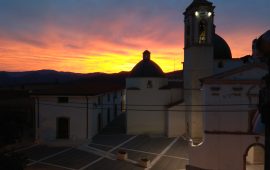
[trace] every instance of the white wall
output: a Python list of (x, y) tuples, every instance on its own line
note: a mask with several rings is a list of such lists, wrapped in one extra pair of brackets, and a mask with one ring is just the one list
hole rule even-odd
[[(190, 165), (206, 169), (221, 170), (243, 170), (244, 160), (245, 155), (249, 146), (255, 143), (264, 144), (264, 137), (260, 135), (255, 135), (250, 132), (250, 123), (252, 118), (249, 113), (251, 111), (256, 111), (257, 107), (258, 99), (259, 85), (253, 84), (222, 84), (205, 84), (203, 87), (205, 109), (204, 118), (204, 130), (207, 131), (204, 135), (204, 140), (201, 146), (194, 147), (190, 147)], [(235, 90), (234, 87), (241, 88), (243, 90)], [(217, 88), (221, 88), (218, 90), (213, 90), (213, 88)], [(255, 139), (259, 136), (259, 140)]]
[[(44, 142), (48, 142), (56, 140), (56, 124), (57, 118), (61, 117), (70, 118), (70, 140), (76, 141), (83, 140), (87, 139), (87, 105), (87, 101), (85, 96), (46, 96), (38, 96), (39, 102), (39, 107), (36, 101), (36, 116), (39, 112), (39, 122), (40, 122), (38, 131), (39, 140)], [(110, 111), (111, 122), (114, 118), (114, 104), (118, 105), (117, 106), (117, 115), (121, 114), (121, 107), (122, 95), (122, 90), (114, 92), (110, 92), (111, 98), (109, 102), (107, 99), (107, 93), (96, 96), (88, 96), (88, 140), (98, 133), (98, 115), (99, 113), (103, 115), (103, 127), (107, 126), (107, 107)], [(69, 103), (58, 103), (58, 97), (69, 97)], [(102, 100), (100, 105), (98, 103), (98, 97)], [(113, 94), (115, 94), (115, 99), (113, 95)]]
[[(210, 106), (206, 106), (204, 129), (208, 131), (219, 131), (240, 132), (248, 132), (249, 128), (250, 119), (249, 112), (257, 109), (258, 97), (259, 87), (258, 85), (242, 84), (222, 84), (224, 85), (216, 84), (212, 84), (210, 85), (205, 85), (203, 89), (204, 93), (204, 97), (205, 105), (212, 105)], [(242, 90), (236, 91), (232, 88), (241, 86)], [(210, 89), (214, 87), (219, 87), (221, 90), (215, 91)]]
[[(86, 104), (79, 104), (82, 103), (86, 103), (86, 98), (81, 96), (75, 96), (69, 97), (69, 103), (59, 103), (57, 102), (58, 96), (39, 96), (39, 123), (40, 121), (39, 131), (40, 139), (43, 141), (52, 141), (56, 139), (56, 121), (58, 117), (63, 117), (70, 118), (70, 138), (71, 140), (75, 140), (86, 139), (86, 109)], [(91, 112), (89, 112), (89, 115), (90, 115), (94, 114)], [(89, 116), (90, 120), (93, 117)], [(36, 108), (38, 108), (37, 104), (36, 103)], [(80, 107), (85, 107), (85, 108), (78, 108)], [(60, 97), (64, 97), (66, 96), (62, 96)]]
[(181, 103), (171, 107), (168, 109), (167, 126), (167, 136), (170, 137), (175, 137), (183, 135), (186, 133), (186, 124), (185, 109), (185, 103)]
[(230, 134), (207, 134), (205, 137), (205, 142), (201, 146), (197, 147), (189, 147), (189, 153), (190, 159), (189, 164), (193, 166), (198, 167), (205, 169), (218, 170), (243, 170), (244, 164), (245, 155), (247, 151), (249, 146), (257, 143), (264, 144), (264, 137), (260, 136), (258, 143), (255, 138), (259, 135), (240, 135), (234, 134), (236, 135)]
[[(168, 105), (172, 103), (176, 102), (182, 99), (182, 93), (181, 89), (158, 89), (167, 85), (167, 79), (161, 78), (127, 78), (127, 90), (126, 94), (127, 108), (127, 134), (152, 134), (163, 135), (167, 134), (167, 115)], [(153, 88), (147, 88), (147, 84), (148, 80), (152, 80)]]
[(126, 81), (126, 87), (127, 89), (132, 88), (138, 88), (142, 90), (145, 89), (147, 89), (147, 83), (149, 80), (152, 81), (153, 86), (152, 89), (158, 89), (164, 86), (168, 85), (168, 79), (166, 78), (151, 78), (153, 77), (147, 78), (141, 77), (137, 78), (131, 77), (133, 78), (127, 78)]

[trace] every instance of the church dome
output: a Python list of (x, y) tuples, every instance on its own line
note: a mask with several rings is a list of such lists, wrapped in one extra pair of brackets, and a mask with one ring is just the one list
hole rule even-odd
[(161, 68), (154, 62), (150, 59), (150, 52), (146, 50), (143, 54), (143, 60), (142, 60), (137, 64), (134, 67), (131, 71), (130, 76), (131, 77), (164, 77), (164, 74)]
[(257, 41), (256, 45), (259, 52), (262, 56), (269, 56), (270, 54), (270, 30), (267, 31), (263, 34), (261, 35)]
[(213, 39), (214, 49), (214, 59), (232, 59), (232, 57), (230, 48), (227, 43), (223, 38), (216, 34), (215, 34)]

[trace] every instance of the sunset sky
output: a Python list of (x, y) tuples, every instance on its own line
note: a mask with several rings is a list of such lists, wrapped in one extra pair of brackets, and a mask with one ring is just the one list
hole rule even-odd
[[(110, 73), (124, 71), (130, 71), (135, 64), (141, 60), (142, 52), (146, 49), (150, 50), (152, 54), (152, 60), (158, 63), (165, 72), (182, 69), (183, 53), (183, 13), (185, 9), (192, 1), (190, 0), (0, 0), (0, 71), (22, 71), (46, 69), (51, 69), (59, 71), (67, 71), (83, 73), (98, 72), (105, 72)], [(216, 7), (215, 16), (216, 32), (226, 40), (231, 48), (233, 57), (240, 57), (251, 53), (251, 41), (266, 31), (270, 29), (270, 0), (217, 0), (212, 1)]]

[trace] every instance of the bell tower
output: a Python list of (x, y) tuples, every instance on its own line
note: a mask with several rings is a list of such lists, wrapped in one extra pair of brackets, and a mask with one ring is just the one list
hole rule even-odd
[(184, 63), (184, 97), (185, 105), (187, 105), (186, 111), (187, 123), (187, 134), (195, 141), (200, 141), (203, 136), (203, 104), (202, 99), (200, 79), (209, 76), (213, 74), (214, 64), (214, 56), (213, 41), (213, 37), (215, 33), (214, 26), (214, 7), (212, 3), (206, 0), (194, 0), (186, 9), (184, 13), (185, 32)]
[(212, 39), (215, 33), (214, 28), (213, 20), (214, 20), (214, 7), (211, 2), (209, 2), (206, 0), (194, 0), (187, 8), (184, 14), (185, 20), (184, 18), (185, 28), (185, 48), (187, 48), (195, 46), (201, 46), (212, 45)]

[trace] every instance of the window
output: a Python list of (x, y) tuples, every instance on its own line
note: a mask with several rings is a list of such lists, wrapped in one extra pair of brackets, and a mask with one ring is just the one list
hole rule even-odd
[(243, 89), (243, 87), (232, 87), (233, 91), (242, 91)]
[(109, 102), (111, 97), (109, 93), (107, 96), (107, 101)]
[(114, 99), (118, 98), (117, 97), (117, 92), (114, 92)]
[(121, 112), (125, 112), (126, 110), (126, 106), (125, 101), (122, 100), (121, 103)]
[(200, 21), (199, 26), (199, 44), (205, 44), (207, 40), (207, 25), (205, 20), (201, 20), (203, 21)]
[(214, 92), (213, 91), (212, 96), (219, 96), (220, 94), (216, 92)]
[(118, 117), (117, 116), (117, 104), (115, 104), (114, 107), (114, 118)]
[(241, 93), (237, 92), (235, 92), (231, 94), (234, 96), (241, 96)]
[(102, 104), (101, 103), (101, 96), (98, 96), (98, 105)]
[(103, 127), (103, 120), (101, 112), (100, 114), (99, 112), (98, 117), (97, 123), (98, 121), (97, 126), (97, 128), (99, 133), (102, 131)]
[(69, 102), (69, 98), (67, 97), (58, 97), (58, 103), (68, 103)]
[(243, 89), (243, 87), (232, 87), (233, 92), (232, 95), (235, 96), (241, 96), (241, 92)]
[(110, 108), (107, 108), (107, 123), (111, 122), (110, 121)]
[(219, 91), (220, 93), (220, 87), (212, 87), (210, 88), (212, 92), (212, 96), (219, 96), (220, 95)]
[(153, 85), (151, 80), (148, 80), (147, 84), (147, 88), (152, 88), (153, 86)]
[(211, 90), (214, 91), (219, 91), (220, 89), (220, 87), (211, 87)]

